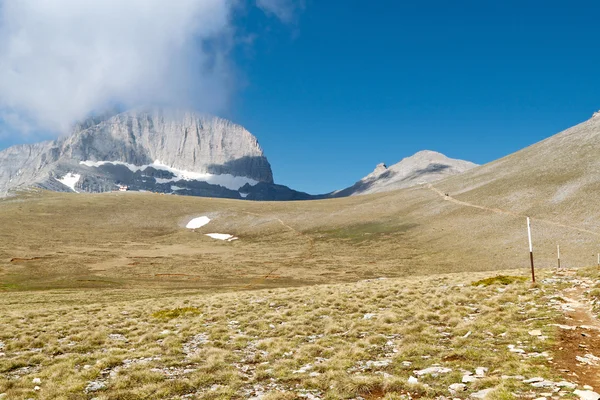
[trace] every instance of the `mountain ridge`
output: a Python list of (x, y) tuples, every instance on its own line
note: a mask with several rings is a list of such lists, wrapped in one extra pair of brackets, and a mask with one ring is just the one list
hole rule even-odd
[[(34, 186), (57, 191), (81, 191), (100, 192), (114, 190), (118, 184), (131, 184), (137, 181), (137, 186), (143, 186), (152, 178), (167, 179), (177, 177), (157, 165), (169, 167), (175, 170), (202, 174), (209, 178), (216, 175), (244, 178), (238, 186), (260, 183), (274, 184), (271, 167), (257, 139), (243, 127), (225, 119), (188, 111), (159, 109), (155, 108), (128, 111), (114, 115), (92, 118), (75, 125), (71, 133), (52, 141), (13, 146), (0, 151), (0, 193), (6, 194), (12, 190), (29, 186)], [(68, 174), (82, 177), (75, 184), (77, 188), (62, 184), (60, 180)], [(214, 187), (215, 196), (235, 197), (234, 193), (225, 193), (220, 187)], [(134, 174), (133, 167), (142, 167), (147, 173), (134, 177), (127, 170)], [(141, 189), (168, 192), (168, 187), (151, 187)], [(111, 166), (88, 164), (97, 162), (112, 163)]]
[(243, 127), (226, 119), (184, 110), (153, 108), (142, 108), (119, 113), (115, 110), (89, 118), (74, 125), (70, 134), (51, 141), (13, 146), (0, 151), (0, 194), (7, 195), (9, 191), (31, 186), (56, 191), (107, 192), (126, 186), (132, 190), (188, 195), (255, 200), (308, 200), (347, 196), (393, 190), (437, 180), (449, 175), (463, 172), (475, 165), (465, 161), (451, 159), (440, 153), (424, 150), (404, 159), (388, 168), (385, 164), (379, 164), (374, 171), (351, 187), (326, 194), (312, 195), (274, 184), (272, 169), (256, 137)]

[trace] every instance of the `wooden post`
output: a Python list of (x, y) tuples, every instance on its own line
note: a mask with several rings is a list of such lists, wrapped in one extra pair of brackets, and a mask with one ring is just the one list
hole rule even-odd
[(557, 270), (560, 270), (560, 248), (558, 244), (557, 245), (557, 257), (558, 263)]
[(528, 241), (529, 240), (530, 260), (531, 266), (532, 282), (535, 283), (535, 273), (534, 268), (533, 251), (531, 235), (531, 230), (530, 219), (531, 218), (527, 217)]

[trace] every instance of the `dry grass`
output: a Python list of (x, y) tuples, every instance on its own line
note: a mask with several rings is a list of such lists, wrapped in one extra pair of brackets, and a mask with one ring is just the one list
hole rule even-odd
[[(468, 208), (444, 200), (424, 186), (380, 195), (322, 201), (291, 203), (263, 203), (131, 193), (84, 195), (33, 192), (0, 201), (0, 353), (0, 392), (11, 398), (69, 399), (190, 398), (245, 398), (263, 393), (270, 399), (312, 398), (334, 399), (436, 397), (449, 395), (448, 385), (459, 382), (464, 371), (486, 366), (488, 372), (457, 396), (462, 397), (480, 389), (494, 388), (493, 397), (499, 399), (523, 396), (539, 397), (543, 392), (515, 379), (502, 379), (503, 375), (541, 376), (556, 379), (551, 360), (556, 314), (557, 288), (541, 283), (533, 288), (510, 271), (500, 280), (488, 271), (521, 266), (524, 273), (529, 269), (525, 234), (522, 218)], [(598, 237), (565, 228), (542, 231), (534, 224), (536, 263), (553, 266), (556, 240), (560, 235), (564, 266), (587, 258)], [(421, 376), (417, 385), (407, 383), (414, 371), (437, 364), (453, 370), (437, 377)], [(195, 232), (182, 228), (190, 218), (209, 215), (211, 223)], [(219, 242), (202, 235), (211, 232), (230, 233), (241, 238), (233, 242)], [(546, 341), (527, 334), (530, 329), (542, 329)], [(508, 344), (524, 350), (526, 356), (509, 351)]]
[(527, 280), (527, 277), (519, 276), (513, 276), (499, 275), (493, 277), (482, 279), (478, 281), (472, 283), (473, 286), (487, 286), (496, 284), (503, 285), (508, 285), (517, 282), (523, 282)]
[[(342, 215), (335, 217), (340, 201), (285, 203), (263, 203), (136, 193), (112, 193), (97, 195), (77, 195), (44, 192), (26, 194), (0, 202), (0, 290), (64, 288), (142, 288), (146, 287), (201, 288), (209, 291), (304, 285), (314, 283), (346, 282), (377, 276), (399, 276), (411, 273), (414, 263), (425, 265), (427, 261), (413, 242), (402, 219), (379, 221), (372, 215), (356, 216), (349, 220)], [(183, 227), (191, 218), (207, 214), (212, 220), (209, 225), (194, 232)], [(221, 242), (203, 235), (212, 232), (231, 233), (241, 238), (234, 242)], [(437, 268), (425, 267), (422, 272), (433, 272)], [(398, 253), (404, 253), (404, 259), (398, 260)], [(344, 220), (353, 226), (348, 230)], [(360, 203), (353, 200), (347, 206)]]
[[(409, 393), (414, 397), (432, 398), (449, 395), (448, 386), (461, 380), (464, 371), (473, 371), (478, 367), (488, 367), (486, 376), (471, 384), (461, 398), (476, 390), (493, 387), (498, 395), (511, 393), (510, 397), (537, 393), (519, 380), (501, 379), (502, 374), (556, 378), (547, 357), (526, 357), (509, 351), (507, 346), (514, 343), (529, 353), (542, 353), (552, 350), (554, 328), (547, 326), (556, 316), (556, 311), (544, 306), (552, 294), (542, 286), (532, 289), (528, 283), (517, 280), (505, 286), (472, 286), (471, 281), (486, 278), (480, 274), (455, 274), (408, 279), (377, 279), (352, 283), (215, 294), (180, 291), (142, 290), (138, 292), (117, 290), (16, 292), (0, 297), (0, 340), (4, 345), (5, 356), (0, 358), (0, 393), (6, 392), (10, 399), (73, 399), (94, 397), (102, 399), (175, 398), (244, 398), (265, 393), (267, 399), (289, 399), (312, 395), (325, 399), (382, 398), (394, 399)], [(419, 376), (419, 384), (408, 384), (413, 372), (433, 365), (451, 368), (452, 372), (436, 376)], [(543, 330), (546, 340), (531, 337), (527, 332), (534, 328)], [(34, 384), (33, 378), (41, 378), (41, 384)]]
[[(33, 192), (0, 201), (0, 291), (64, 288), (97, 288), (130, 289), (158, 288), (201, 289), (212, 292), (352, 281), (383, 276), (398, 277), (454, 272), (495, 270), (528, 266), (525, 224), (522, 219), (461, 206), (445, 201), (425, 186), (383, 194), (310, 202), (252, 202), (137, 193), (82, 194)], [(546, 229), (534, 223), (534, 243), (537, 266), (554, 266), (556, 242), (560, 237), (564, 266), (572, 266), (587, 258), (594, 258), (598, 237), (564, 228)], [(213, 221), (195, 232), (183, 227), (191, 218), (207, 214)], [(241, 238), (233, 242), (220, 242), (203, 235), (211, 232), (230, 233)]]

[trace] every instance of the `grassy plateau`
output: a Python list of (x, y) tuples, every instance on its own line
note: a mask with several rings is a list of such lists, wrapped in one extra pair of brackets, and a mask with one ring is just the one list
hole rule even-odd
[[(574, 390), (595, 384), (597, 331), (582, 331), (580, 318), (590, 318), (586, 326), (596, 323), (586, 307), (600, 292), (596, 270), (553, 272), (556, 236), (564, 242), (564, 266), (583, 265), (595, 247), (596, 233), (542, 223), (534, 226), (539, 283), (532, 285), (528, 277), (528, 254), (522, 217), (449, 201), (427, 185), (390, 193), (322, 201), (278, 203), (238, 201), (138, 193), (74, 194), (27, 191), (0, 201), (0, 399), (269, 399), (550, 398), (575, 397)], [(212, 221), (195, 231), (184, 227), (192, 218), (207, 215)], [(228, 233), (239, 238), (230, 242), (211, 239), (206, 233)]]

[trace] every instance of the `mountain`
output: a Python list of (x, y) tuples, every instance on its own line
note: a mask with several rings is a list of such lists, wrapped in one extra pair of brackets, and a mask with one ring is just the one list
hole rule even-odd
[(76, 125), (71, 134), (54, 141), (16, 146), (0, 151), (0, 193), (4, 194), (15, 189), (34, 186), (56, 191), (103, 192), (114, 190), (123, 185), (129, 189), (202, 196), (272, 200), (283, 199), (303, 199), (311, 196), (274, 184), (271, 167), (255, 137), (243, 127), (224, 119), (185, 111), (158, 109), (131, 111), (114, 115), (109, 114), (91, 119)]
[(452, 175), (460, 174), (478, 165), (467, 161), (449, 158), (440, 153), (432, 151), (425, 150), (417, 153), (412, 156), (403, 159), (399, 162), (389, 167), (382, 163), (378, 164), (373, 172), (363, 178), (350, 187), (333, 193), (332, 197), (341, 197), (382, 192), (389, 191), (412, 186), (436, 181)]
[[(0, 278), (20, 285), (19, 274), (25, 274), (40, 287), (51, 285), (111, 284), (143, 277), (161, 285), (168, 279), (175, 285), (203, 285), (207, 282), (230, 283), (222, 277), (230, 275), (237, 285), (282, 283), (293, 285), (370, 278), (465, 271), (508, 270), (510, 275), (529, 275), (530, 264), (526, 216), (530, 216), (536, 268), (556, 268), (556, 245), (560, 245), (562, 267), (595, 266), (600, 248), (600, 206), (596, 196), (600, 191), (600, 118), (596, 117), (499, 160), (432, 183), (369, 195), (290, 203), (247, 202), (184, 196), (159, 196), (137, 193), (121, 196), (104, 196), (100, 202), (94, 196), (47, 192), (23, 192), (13, 199), (0, 199)], [(231, 234), (239, 238), (225, 249), (215, 249), (215, 242), (203, 234), (216, 232)], [(210, 223), (196, 235), (182, 228), (192, 219), (201, 216), (210, 218)], [(277, 187), (264, 181), (251, 186), (266, 196), (281, 195)], [(131, 238), (139, 238), (152, 246), (154, 258), (139, 259), (149, 251), (130, 244)], [(243, 265), (248, 275), (224, 274), (223, 268), (239, 269)], [(74, 251), (72, 238), (78, 238), (78, 250)], [(92, 254), (88, 249), (106, 249)]]

